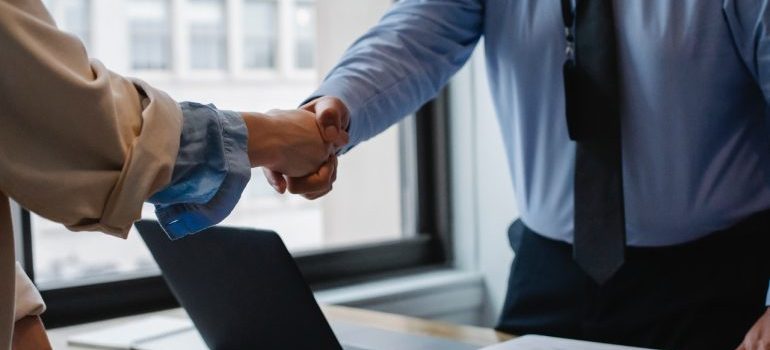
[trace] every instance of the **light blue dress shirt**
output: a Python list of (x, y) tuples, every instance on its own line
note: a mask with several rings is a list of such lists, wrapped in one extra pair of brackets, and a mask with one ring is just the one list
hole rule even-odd
[[(691, 241), (732, 225), (754, 213), (770, 208), (770, 127), (768, 122), (770, 91), (770, 0), (626, 0), (614, 2), (621, 73), (624, 194), (628, 244), (634, 246), (662, 246)], [(396, 4), (375, 28), (356, 42), (314, 95), (339, 96), (351, 111), (350, 135), (354, 144), (375, 136), (434, 96), (453, 74), (467, 61), (480, 37), (484, 37), (489, 80), (506, 149), (517, 204), (524, 222), (534, 230), (553, 239), (571, 242), (573, 234), (573, 174), (575, 145), (567, 136), (561, 67), (565, 59), (565, 37), (559, 1), (525, 0), (404, 0)]]
[(244, 122), (238, 113), (219, 110), (214, 106), (186, 102), (180, 104), (183, 115), (183, 125), (179, 151), (170, 184), (165, 188), (152, 196), (148, 202), (154, 204), (159, 222), (171, 239), (177, 239), (202, 230), (221, 222), (233, 209), (250, 178), (251, 168), (247, 153), (248, 133)]

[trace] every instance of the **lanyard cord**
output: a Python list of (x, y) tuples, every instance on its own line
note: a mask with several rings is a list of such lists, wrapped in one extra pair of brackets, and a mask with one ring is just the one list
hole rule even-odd
[(565, 51), (567, 64), (571, 64), (574, 65), (575, 59), (575, 37), (574, 14), (572, 3), (572, 0), (561, 0), (561, 7), (565, 33), (566, 43), (566, 47)]

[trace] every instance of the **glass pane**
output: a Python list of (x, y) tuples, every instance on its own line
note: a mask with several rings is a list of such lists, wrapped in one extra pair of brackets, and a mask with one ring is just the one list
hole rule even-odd
[(190, 0), (188, 8), (188, 20), (190, 35), (190, 49), (189, 58), (193, 69), (222, 69), (226, 68), (227, 46), (226, 30), (224, 18), (225, 14), (224, 0)]
[(170, 42), (170, 30), (168, 4), (167, 0), (132, 0), (128, 2), (129, 43), (132, 70), (163, 70), (170, 69), (171, 65)]
[[(265, 180), (260, 169), (254, 169), (252, 178), (237, 207), (223, 225), (271, 229), (279, 233), (291, 251), (296, 252), (403, 238), (414, 234), (415, 194), (413, 166), (414, 151), (408, 142), (414, 135), (405, 128), (393, 128), (376, 138), (358, 146), (354, 150), (340, 158), (340, 169), (333, 193), (317, 201), (308, 201), (300, 197), (275, 193)], [(126, 241), (100, 233), (81, 232), (73, 234), (60, 225), (33, 215), (32, 234), (37, 281), (43, 289), (120, 279), (158, 273), (152, 259), (136, 233), (132, 232)], [(202, 48), (173, 52), (169, 33), (170, 24), (179, 20), (182, 25), (223, 23), (223, 1), (190, 1), (183, 14), (170, 11), (169, 2), (161, 0), (127, 0), (129, 5), (124, 18), (112, 18), (92, 31), (114, 39), (111, 45), (93, 53), (94, 57), (104, 57), (117, 52), (128, 52), (135, 67), (158, 69), (170, 68), (171, 55), (179, 56), (182, 61), (195, 62), (193, 54)], [(172, 79), (134, 74), (179, 100), (212, 103), (223, 109), (247, 111), (265, 111), (275, 108), (295, 108), (312, 93), (319, 83), (319, 79), (275, 76), (267, 80), (257, 81), (233, 77), (215, 81), (199, 70), (188, 70)], [(245, 0), (243, 12), (237, 16), (254, 16), (254, 23), (264, 23), (244, 31), (242, 41), (251, 38), (272, 38), (265, 51), (276, 50), (277, 40), (287, 40), (286, 45), (295, 45), (294, 36), (281, 31), (277, 18), (293, 18), (294, 14), (281, 14), (282, 9), (291, 7), (278, 6), (276, 1)], [(253, 68), (277, 65), (276, 54), (263, 53), (252, 55)], [(222, 54), (217, 54), (200, 61), (198, 67), (224, 67)], [(315, 39), (315, 24), (306, 23), (306, 40)], [(310, 58), (309, 72), (316, 78), (324, 75)], [(143, 217), (154, 218), (152, 206), (144, 206)], [(302, 3), (312, 16), (315, 10), (311, 4)], [(124, 23), (128, 23), (133, 35), (125, 35)], [(226, 45), (227, 40), (222, 39), (212, 47)], [(338, 47), (349, 46), (350, 41), (333, 45)], [(289, 65), (295, 58), (286, 58)]]
[[(61, 225), (32, 214), (32, 234), (35, 281), (41, 289), (46, 289), (116, 280), (157, 274), (158, 269), (137, 232), (133, 228), (127, 240), (121, 239), (97, 232), (70, 232)], [(155, 219), (151, 205), (146, 205), (143, 209), (143, 217)]]
[(298, 1), (296, 7), (295, 19), (296, 47), (296, 64), (299, 69), (309, 69), (314, 67), (315, 63), (315, 48), (316, 14), (314, 1)]
[(90, 16), (90, 0), (47, 0), (45, 3), (49, 10), (56, 18), (57, 24), (59, 28), (76, 36), (82, 41), (87, 48), (89, 48), (91, 39), (90, 36), (91, 25)]
[(274, 68), (277, 50), (277, 42), (276, 38), (277, 30), (277, 7), (275, 1), (263, 0), (245, 0), (243, 7), (243, 11), (244, 59), (244, 64), (246, 68)]

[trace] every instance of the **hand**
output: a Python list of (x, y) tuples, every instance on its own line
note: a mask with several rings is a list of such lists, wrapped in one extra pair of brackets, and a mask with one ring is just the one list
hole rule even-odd
[[(308, 199), (318, 199), (331, 191), (336, 178), (338, 162), (336, 156), (332, 156), (322, 167), (312, 174), (301, 177), (291, 177), (287, 178), (279, 171), (264, 169), (265, 176), (270, 184), (280, 193), (284, 193), (288, 189), (290, 193), (299, 194)], [(300, 108), (315, 114), (316, 123), (321, 130), (324, 140), (332, 144), (335, 152), (344, 146), (349, 142), (349, 137), (346, 131), (349, 126), (350, 118), (348, 109), (340, 99), (334, 97), (326, 96), (312, 101)]]
[(741, 345), (736, 350), (770, 350), (770, 307), (765, 312), (753, 326), (746, 335)]
[(335, 153), (335, 146), (329, 142), (325, 142), (322, 136), (314, 114), (310, 112), (301, 110), (288, 111), (280, 110), (273, 110), (266, 113), (241, 113), (249, 133), (248, 146), (248, 151), (250, 162), (253, 167), (261, 166), (286, 175), (296, 177), (305, 176), (318, 170), (321, 165), (328, 161), (329, 157)]

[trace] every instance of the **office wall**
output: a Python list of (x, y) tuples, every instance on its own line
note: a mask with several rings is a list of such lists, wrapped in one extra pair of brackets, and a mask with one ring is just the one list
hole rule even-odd
[(481, 273), (485, 284), (485, 298), (479, 318), (481, 325), (490, 326), (495, 324), (504, 300), (510, 263), (513, 256), (507, 241), (507, 227), (519, 215), (514, 201), (511, 179), (500, 131), (488, 89), (482, 41), (471, 60), (452, 81), (450, 88), (451, 99), (452, 163), (455, 261), (459, 269)]
[[(360, 145), (340, 159), (339, 171), (334, 191), (322, 199), (324, 207), (323, 218), (325, 238), (329, 244), (342, 243), (350, 243), (358, 235), (366, 234), (366, 238), (371, 240), (375, 237), (392, 238), (393, 234), (402, 232), (400, 167), (398, 147), (399, 143), (398, 129), (393, 127), (377, 137)], [(318, 69), (320, 81), (339, 60), (349, 46), (379, 20), (392, 3), (392, 0), (325, 0), (317, 2), (318, 46)], [(374, 154), (380, 155), (379, 166), (372, 166), (372, 160), (367, 158)], [(367, 232), (356, 231), (362, 227), (367, 227)]]

